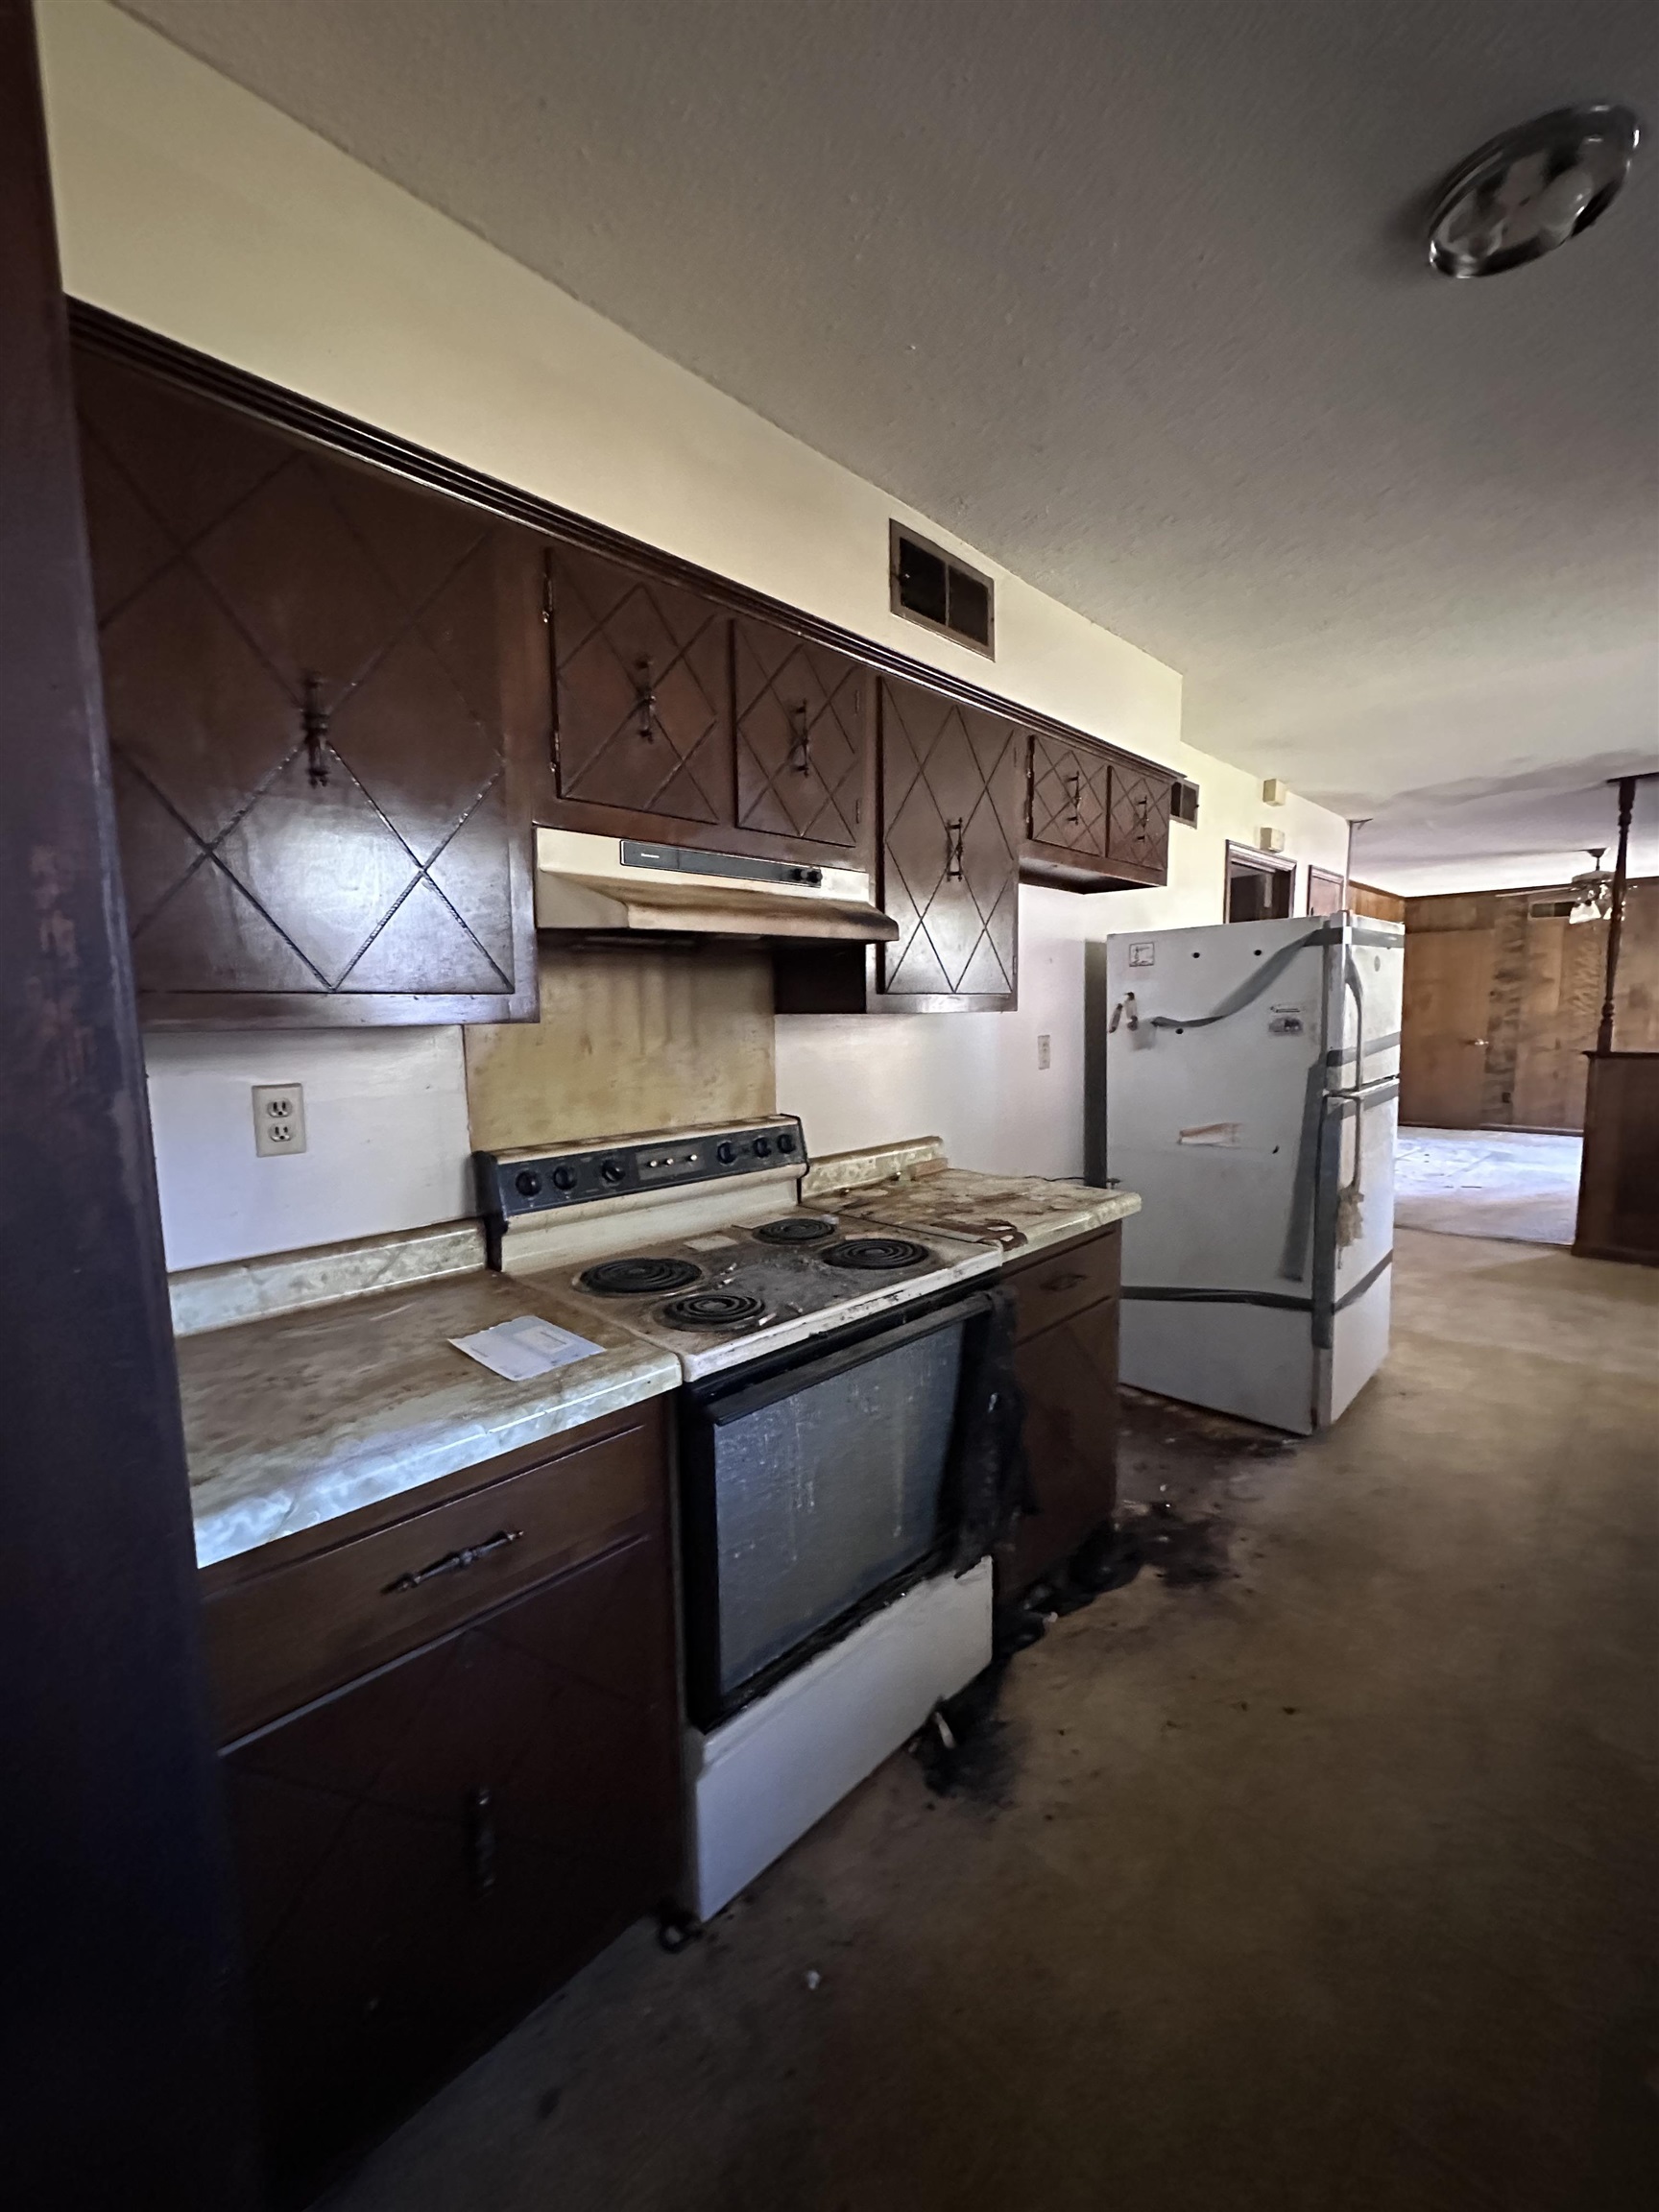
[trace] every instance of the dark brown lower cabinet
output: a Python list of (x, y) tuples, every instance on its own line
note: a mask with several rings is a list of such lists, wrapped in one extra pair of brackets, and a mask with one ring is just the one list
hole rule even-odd
[(274, 2188), (283, 2202), (304, 2201), (341, 2156), (384, 2129), (676, 1886), (680, 1853), (680, 1785), (672, 1593), (664, 1530), (659, 1525), (513, 1596), (462, 1625), (227, 1747), (221, 1756), (240, 1889), (259, 2083)]
[(1086, 1537), (1110, 1517), (1115, 1507), (1118, 1436), (1118, 1358), (1120, 1230), (1115, 1225), (1005, 1268), (1004, 1277), (1018, 1297), (1016, 1373), (1025, 1403), (1025, 1447), (1034, 1502), (997, 1561), (998, 1596), (1011, 1598), (1061, 1565)]

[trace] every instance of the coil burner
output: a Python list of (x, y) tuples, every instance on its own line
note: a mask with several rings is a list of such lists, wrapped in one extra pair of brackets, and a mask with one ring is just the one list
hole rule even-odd
[(733, 1290), (710, 1289), (669, 1300), (661, 1310), (661, 1319), (672, 1327), (687, 1329), (736, 1328), (759, 1320), (765, 1312), (764, 1300), (752, 1294)]
[(817, 1243), (834, 1236), (838, 1225), (834, 1218), (805, 1214), (796, 1214), (758, 1225), (752, 1233), (757, 1240), (778, 1245), (798, 1245)]
[(821, 1256), (827, 1263), (852, 1269), (876, 1271), (903, 1269), (930, 1258), (927, 1247), (912, 1239), (898, 1238), (864, 1238), (846, 1239), (827, 1249)]
[(652, 1296), (675, 1290), (699, 1280), (703, 1271), (690, 1262), (661, 1257), (631, 1257), (603, 1262), (583, 1271), (576, 1280), (581, 1288), (602, 1295)]

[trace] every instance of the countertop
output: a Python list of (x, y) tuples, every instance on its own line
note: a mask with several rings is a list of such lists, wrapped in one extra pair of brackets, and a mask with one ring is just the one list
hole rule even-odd
[[(677, 1359), (534, 1280), (477, 1271), (184, 1336), (177, 1344), (199, 1565), (205, 1566), (679, 1387)], [(601, 1344), (602, 1351), (522, 1383), (503, 1381), (447, 1341), (527, 1312), (539, 1315)]]
[(808, 1181), (809, 1204), (898, 1227), (957, 1235), (999, 1243), (1008, 1255), (1041, 1249), (1122, 1220), (1141, 1210), (1137, 1193), (1059, 1179), (997, 1175), (947, 1166), (938, 1140), (921, 1140), (871, 1153), (841, 1155), (815, 1163)]

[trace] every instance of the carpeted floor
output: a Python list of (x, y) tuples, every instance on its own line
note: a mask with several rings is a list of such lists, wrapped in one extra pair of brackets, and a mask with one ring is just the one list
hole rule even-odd
[(1012, 1668), (998, 1719), (948, 1795), (931, 1794), (914, 1758), (894, 1758), (678, 1959), (637, 1929), (381, 2148), (332, 2202), (342, 2212), (1648, 2212), (1659, 2157), (1655, 1681), (1659, 1277), (1531, 1245), (1413, 1234), (1399, 1238), (1395, 1350), (1335, 1430), (1303, 1444), (1131, 1400), (1123, 1490), (1163, 1545), (1158, 1571), (1064, 1621)]
[(1564, 1245), (1573, 1243), (1582, 1142), (1577, 1135), (1529, 1132), (1456, 1131), (1412, 1127), (1400, 1130), (1396, 1154), (1396, 1220), (1399, 1225), (1442, 1233)]

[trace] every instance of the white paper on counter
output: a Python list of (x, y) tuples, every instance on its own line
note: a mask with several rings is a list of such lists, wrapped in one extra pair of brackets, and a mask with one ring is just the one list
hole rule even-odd
[(540, 1317), (527, 1314), (450, 1341), (454, 1347), (505, 1380), (525, 1381), (602, 1352), (603, 1347)]

